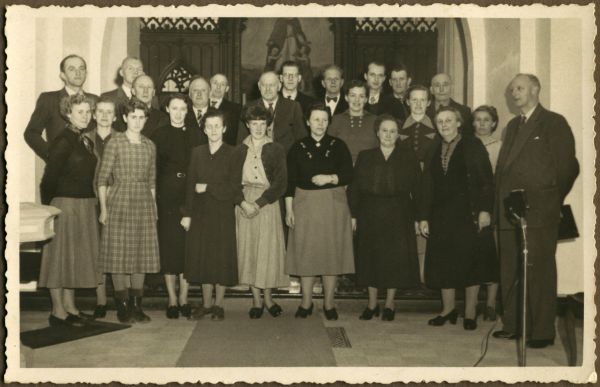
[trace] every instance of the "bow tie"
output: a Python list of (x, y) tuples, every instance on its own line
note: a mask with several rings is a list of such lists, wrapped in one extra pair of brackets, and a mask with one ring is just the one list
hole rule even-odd
[(332, 101), (335, 102), (337, 102), (338, 98), (339, 97), (326, 97), (326, 103), (328, 103)]

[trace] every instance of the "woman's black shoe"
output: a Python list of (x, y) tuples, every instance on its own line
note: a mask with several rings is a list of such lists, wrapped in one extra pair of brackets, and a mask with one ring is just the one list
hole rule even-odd
[(385, 321), (393, 321), (395, 317), (395, 310), (388, 308), (384, 308), (383, 311), (382, 316), (382, 320)]
[(257, 319), (261, 318), (262, 314), (263, 314), (264, 306), (263, 306), (259, 308), (257, 307), (252, 307), (249, 311), (249, 315), (250, 319)]
[(61, 319), (51, 314), (48, 319), (50, 327), (57, 327), (62, 326), (75, 327), (77, 328), (85, 326), (84, 320), (75, 315), (70, 314), (69, 313), (65, 319)]
[(93, 316), (94, 319), (105, 318), (106, 316), (107, 310), (107, 306), (105, 305), (97, 305), (94, 311)]
[(380, 313), (379, 305), (377, 305), (374, 309), (370, 309), (367, 306), (359, 317), (360, 320), (370, 320), (374, 317), (372, 316), (378, 317)]
[(298, 318), (306, 318), (310, 315), (312, 315), (314, 304), (310, 304), (312, 305), (307, 309), (306, 309), (301, 306), (299, 306), (295, 314), (295, 317)]
[(179, 309), (177, 305), (168, 305), (166, 311), (166, 317), (169, 319), (178, 319), (179, 317)]
[(444, 316), (439, 315), (436, 317), (428, 321), (428, 324), (434, 326), (441, 326), (445, 324), (447, 320), (448, 321), (452, 324), (456, 324), (457, 319), (458, 315), (457, 311), (454, 309), (449, 313)]
[(282, 309), (278, 304), (274, 303), (271, 307), (267, 308), (267, 309), (269, 313), (272, 317), (277, 317), (281, 315), (282, 313)]
[(465, 318), (463, 321), (463, 328), (466, 330), (475, 330), (477, 327), (477, 323), (475, 319), (469, 319)]
[(214, 321), (220, 321), (224, 320), (224, 310), (223, 308), (219, 306), (213, 305), (213, 306), (211, 309), (211, 314), (212, 312), (211, 319)]
[(129, 303), (130, 311), (130, 315), (134, 322), (145, 323), (150, 322), (151, 318), (143, 312), (141, 305), (142, 303), (142, 297), (136, 296), (130, 296)]
[(338, 318), (338, 314), (336, 308), (326, 309), (323, 306), (323, 311), (327, 320), (337, 320)]
[(188, 303), (185, 304), (180, 306), (179, 307), (179, 311), (181, 315), (181, 316), (185, 317), (189, 319), (191, 317), (192, 313), (192, 308), (190, 304)]

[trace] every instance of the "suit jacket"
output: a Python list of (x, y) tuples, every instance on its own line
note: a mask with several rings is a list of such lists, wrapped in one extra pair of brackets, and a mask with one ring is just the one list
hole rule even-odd
[(207, 144), (208, 142), (208, 138), (204, 132), (204, 127), (199, 125), (193, 109), (191, 103), (188, 107), (188, 113), (187, 113), (184, 121), (186, 128), (195, 131), (199, 131), (199, 138), (198, 140), (200, 145)]
[(161, 110), (153, 108), (151, 108), (148, 115), (147, 119), (141, 132), (145, 137), (151, 138), (154, 133), (158, 128), (169, 124), (170, 120), (169, 116)]
[[(298, 91), (295, 99), (294, 100), (299, 103), (300, 103), (303, 114), (304, 118), (305, 117), (312, 104), (314, 103), (314, 99), (306, 94), (302, 93), (303, 92)], [(280, 98), (285, 98), (281, 92), (280, 93)]]
[[(41, 93), (37, 101), (36, 106), (24, 133), (25, 140), (38, 156), (46, 161), (48, 160), (50, 143), (64, 130), (68, 123), (67, 119), (60, 114), (60, 102), (63, 97), (68, 96), (68, 92), (64, 88), (56, 91)], [(83, 92), (94, 99), (98, 98), (96, 95)], [(42, 137), (42, 133), (46, 130), (46, 141)], [(90, 128), (95, 125), (90, 121)]]
[(559, 114), (549, 111), (539, 104), (523, 126), (519, 128), (520, 116), (513, 118), (507, 125), (505, 139), (501, 148), (496, 169), (496, 186), (497, 210), (496, 217), (502, 230), (513, 228), (505, 214), (504, 200), (512, 190), (525, 189), (529, 207), (526, 216), (529, 227), (539, 227), (557, 225), (560, 219), (560, 207), (579, 173), (579, 165), (575, 155), (575, 144), (571, 129), (564, 117)]
[[(452, 99), (450, 99), (449, 106), (456, 108), (460, 112), (462, 119), (463, 123), (461, 126), (461, 135), (474, 135), (472, 123), (472, 117), (471, 110), (468, 106), (460, 104)], [(431, 103), (427, 109), (426, 113), (430, 118), (435, 126), (435, 116), (436, 112), (435, 105), (435, 101), (433, 99)]]
[[(237, 142), (238, 131), (241, 117), (241, 105), (238, 104), (225, 99), (223, 99), (220, 105), (218, 110), (224, 112), (226, 121), (227, 129), (223, 136), (224, 142), (233, 146), (235, 146)], [(203, 132), (201, 133), (205, 136)]]
[(382, 93), (379, 95), (379, 99), (377, 103), (373, 104), (369, 104), (369, 100), (368, 102), (369, 96), (367, 92), (367, 101), (365, 104), (365, 110), (375, 115), (379, 115), (383, 113), (384, 104), (384, 100), (386, 96)]
[(113, 101), (115, 105), (116, 120), (113, 125), (114, 129), (121, 132), (125, 131), (127, 127), (123, 119), (124, 108), (128, 103), (130, 99), (127, 95), (123, 90), (122, 87), (118, 87), (118, 88), (101, 94), (101, 98), (107, 98)]
[[(296, 140), (306, 137), (307, 133), (300, 103), (284, 98), (279, 97), (275, 106), (274, 117), (272, 125), (273, 141), (282, 145), (287, 153)], [(237, 143), (240, 144), (248, 135), (248, 130), (243, 123), (238, 132), (238, 138)], [(244, 109), (246, 109), (253, 105), (263, 104), (262, 98), (257, 100), (249, 102)]]
[(392, 95), (384, 95), (382, 100), (380, 100), (381, 109), (379, 114), (389, 114), (393, 116), (403, 124), (407, 117), (410, 116), (410, 110), (406, 104), (406, 100), (402, 101)]

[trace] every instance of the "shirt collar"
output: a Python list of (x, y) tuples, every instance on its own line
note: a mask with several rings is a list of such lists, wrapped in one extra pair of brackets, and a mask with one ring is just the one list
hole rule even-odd
[(266, 100), (262, 99), (264, 106), (268, 109), (270, 104), (272, 104), (273, 111), (277, 105), (278, 99), (277, 97), (275, 100), (271, 102), (267, 102)]
[(434, 129), (433, 124), (430, 118), (426, 115), (425, 114), (421, 120), (422, 121), (416, 121), (412, 115), (410, 115), (405, 121), (403, 127), (404, 128), (406, 128), (418, 122), (432, 129)]
[(132, 93), (131, 88), (128, 87), (123, 84), (122, 86), (121, 84), (121, 88), (125, 94), (130, 100), (132, 96)]
[(205, 107), (200, 109), (193, 107), (193, 110), (196, 117), (198, 116), (198, 113), (199, 111), (204, 115), (208, 109), (208, 106)]
[(83, 94), (83, 90), (82, 89), (76, 90), (66, 85), (65, 86), (65, 90), (69, 96), (72, 96), (78, 94)]
[(539, 104), (538, 102), (531, 110), (524, 114), (522, 114), (520, 115), (525, 117), (525, 121), (527, 122), (533, 113), (536, 109)]
[(282, 89), (282, 94), (284, 98), (290, 98), (293, 100), (297, 99), (298, 91), (297, 89), (291, 92), (284, 89), (283, 91)]

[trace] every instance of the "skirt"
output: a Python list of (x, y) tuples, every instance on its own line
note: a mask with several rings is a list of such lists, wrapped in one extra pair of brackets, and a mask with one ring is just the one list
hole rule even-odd
[[(242, 215), (241, 207), (236, 207), (236, 218), (239, 283), (262, 289), (285, 287), (289, 286), (289, 278), (285, 273), (285, 246), (280, 206), (278, 201), (261, 208), (257, 216), (249, 219)], [(252, 202), (259, 198), (264, 191), (266, 187), (245, 186), (243, 191), (245, 199)]]
[(61, 210), (55, 221), (55, 236), (43, 249), (42, 259), (38, 286), (48, 288), (93, 288), (98, 286), (101, 277), (97, 269), (99, 249), (99, 224), (97, 218), (97, 198), (78, 198), (56, 197), (49, 204)]
[(286, 272), (291, 275), (300, 276), (334, 275), (354, 273), (355, 269), (354, 264), (353, 241), (351, 219), (344, 186), (319, 190), (305, 190), (296, 188), (293, 206), (295, 221), (295, 228), (290, 228), (286, 258)]

